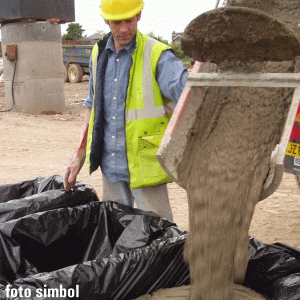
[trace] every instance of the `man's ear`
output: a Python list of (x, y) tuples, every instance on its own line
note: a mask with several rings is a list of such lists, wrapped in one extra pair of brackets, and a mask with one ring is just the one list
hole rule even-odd
[(103, 21), (108, 25), (109, 25), (108, 21), (106, 20)]
[(140, 21), (141, 17), (141, 13), (143, 12), (139, 12), (137, 15), (137, 21)]

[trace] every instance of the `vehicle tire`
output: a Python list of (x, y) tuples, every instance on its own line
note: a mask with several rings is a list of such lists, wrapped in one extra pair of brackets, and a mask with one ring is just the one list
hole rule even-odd
[(64, 82), (69, 82), (68, 72), (69, 66), (68, 64), (64, 64), (63, 70), (64, 74)]
[(78, 83), (82, 82), (83, 75), (83, 71), (82, 67), (78, 64), (71, 64), (68, 69), (68, 77), (70, 82), (73, 83)]

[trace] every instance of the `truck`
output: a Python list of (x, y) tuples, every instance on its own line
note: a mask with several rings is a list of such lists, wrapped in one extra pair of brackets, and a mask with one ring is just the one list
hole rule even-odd
[(300, 189), (300, 105), (299, 105), (293, 125), (291, 133), (285, 155), (284, 164), (284, 168), (285, 172), (290, 173), (295, 175), (297, 183)]
[(67, 45), (63, 44), (62, 48), (63, 54), (64, 76), (64, 81), (72, 83), (78, 83), (82, 82), (83, 75), (89, 75), (89, 64), (90, 56), (92, 51), (93, 45)]

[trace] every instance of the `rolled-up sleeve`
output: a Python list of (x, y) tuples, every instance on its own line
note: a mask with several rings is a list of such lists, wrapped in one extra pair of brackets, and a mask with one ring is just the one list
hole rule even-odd
[(186, 83), (186, 79), (189, 73), (180, 60), (174, 55), (172, 51), (167, 50), (162, 53), (157, 66), (156, 78), (160, 89), (162, 94), (176, 103), (178, 101)]

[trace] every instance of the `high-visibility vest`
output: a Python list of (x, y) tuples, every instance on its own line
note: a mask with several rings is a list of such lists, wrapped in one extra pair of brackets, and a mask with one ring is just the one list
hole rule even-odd
[[(156, 158), (157, 151), (175, 106), (175, 103), (163, 96), (155, 79), (157, 64), (161, 55), (166, 50), (171, 48), (137, 31), (136, 38), (136, 48), (132, 55), (132, 64), (130, 71), (125, 110), (125, 128), (128, 166), (130, 177), (130, 189), (153, 186), (170, 182), (172, 181), (163, 170)], [(94, 98), (89, 127), (87, 147), (87, 163), (90, 173), (96, 170), (100, 166), (102, 140), (103, 136), (103, 115), (102, 111), (103, 95), (103, 86), (105, 70), (107, 63), (107, 54), (104, 50), (109, 36), (105, 36), (103, 40), (99, 42), (94, 46), (92, 54), (92, 67), (94, 83)]]

